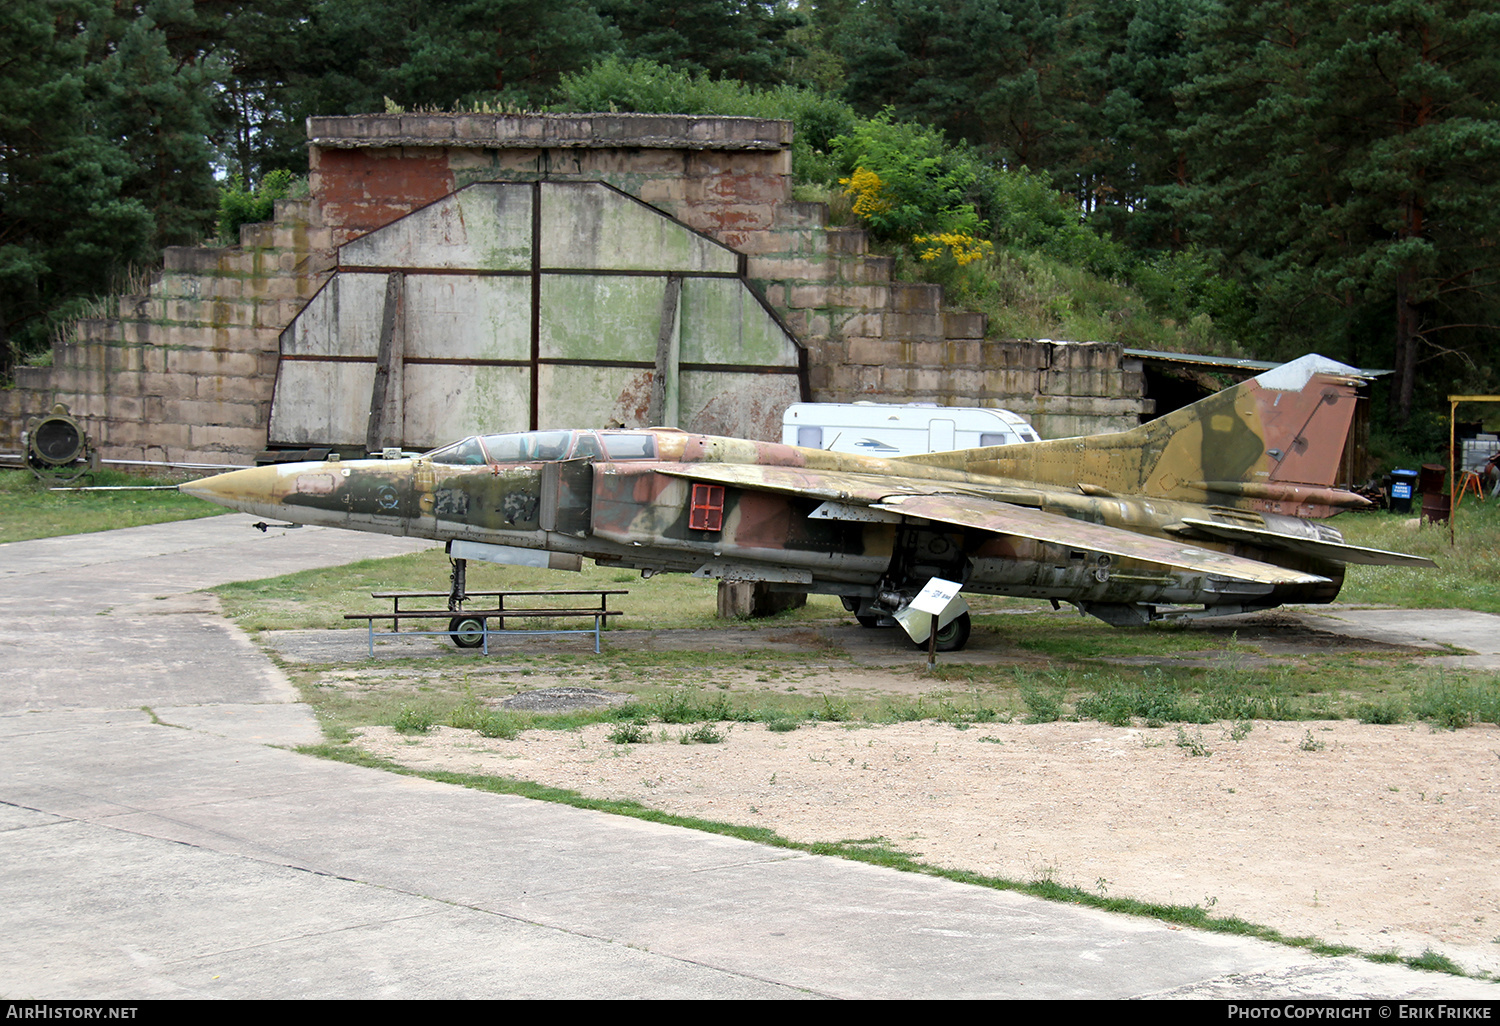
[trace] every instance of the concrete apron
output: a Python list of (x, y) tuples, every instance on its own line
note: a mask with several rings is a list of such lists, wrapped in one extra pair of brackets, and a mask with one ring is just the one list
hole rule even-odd
[(310, 528), (259, 535), (244, 516), (222, 518), (0, 547), (0, 633), (6, 687), (0, 693), (0, 856), (7, 898), (0, 916), (0, 991), (12, 998), (287, 997), (1118, 997), (1144, 995), (1236, 997), (1494, 997), (1494, 985), (1214, 935), (690, 831), (336, 764), (273, 747), (315, 740), (317, 727), (274, 666), (191, 590), (422, 547), (419, 543)]

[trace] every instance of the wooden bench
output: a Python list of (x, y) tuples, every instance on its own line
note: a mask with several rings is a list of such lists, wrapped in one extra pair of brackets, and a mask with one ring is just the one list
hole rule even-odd
[[(466, 593), (465, 600), (494, 599), (493, 607), (433, 610), (401, 608), (402, 599), (448, 599), (449, 592), (372, 592), (372, 598), (390, 598), (393, 604), (390, 612), (344, 614), (346, 620), (368, 620), (369, 650), (373, 658), (375, 638), (403, 635), (450, 637), (458, 647), (481, 647), (487, 656), (489, 636), (503, 632), (513, 635), (593, 634), (596, 654), (601, 651), (600, 635), (609, 617), (622, 615), (622, 611), (608, 608), (609, 596), (629, 594), (627, 590), (568, 590), (564, 591), (487, 591)], [(505, 620), (526, 619), (593, 618), (592, 629), (555, 628), (551, 629), (506, 630)], [(590, 596), (597, 604), (561, 606), (507, 605), (507, 601), (572, 598)], [(449, 620), (447, 630), (431, 631), (401, 630), (402, 621), (440, 620)], [(378, 621), (390, 620), (393, 628), (388, 632), (376, 632), (374, 624)], [(491, 621), (499, 621), (499, 629), (490, 628)]]

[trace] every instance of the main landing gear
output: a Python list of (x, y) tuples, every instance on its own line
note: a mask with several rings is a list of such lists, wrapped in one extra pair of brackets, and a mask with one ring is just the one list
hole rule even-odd
[[(936, 650), (940, 652), (952, 652), (962, 650), (966, 645), (971, 635), (971, 618), (969, 613), (965, 612), (937, 630)], [(924, 650), (929, 646), (926, 640), (922, 642), (913, 642), (915, 647)]]
[(478, 648), (483, 645), (486, 622), (483, 617), (462, 614), (462, 603), (467, 600), (466, 587), (466, 560), (449, 558), (453, 568), (450, 577), (451, 587), (448, 602), (448, 610), (458, 613), (449, 622), (448, 631), (453, 642), (458, 648)]

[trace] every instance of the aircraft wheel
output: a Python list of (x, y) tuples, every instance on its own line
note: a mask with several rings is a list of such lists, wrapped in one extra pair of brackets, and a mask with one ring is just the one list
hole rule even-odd
[(880, 625), (880, 617), (875, 615), (865, 616), (858, 616), (857, 614), (856, 618), (861, 627), (868, 628), (878, 628)]
[(465, 616), (458, 616), (451, 619), (449, 625), (449, 631), (451, 639), (456, 646), (462, 648), (478, 648), (482, 646), (484, 639), (485, 621), (483, 617)]
[[(971, 634), (971, 614), (965, 612), (937, 631), (936, 651), (949, 652), (963, 650)], [(929, 645), (925, 640), (920, 643), (914, 643), (917, 648), (925, 650)]]

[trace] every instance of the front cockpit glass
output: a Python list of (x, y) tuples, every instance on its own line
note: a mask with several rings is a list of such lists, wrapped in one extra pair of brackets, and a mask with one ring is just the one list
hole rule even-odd
[(478, 438), (472, 437), (433, 451), (425, 457), (434, 463), (449, 465), (484, 465), (486, 460)]
[(605, 433), (601, 436), (609, 460), (629, 460), (652, 459), (656, 457), (655, 438), (649, 434), (621, 433)]
[(591, 431), (559, 431), (505, 433), (468, 438), (428, 453), (425, 458), (436, 464), (459, 465), (511, 464), (599, 458), (605, 451), (611, 460), (634, 460), (655, 458), (655, 439), (649, 434), (628, 433), (599, 435)]
[(500, 464), (559, 460), (566, 457), (572, 438), (572, 431), (539, 431), (484, 436), (482, 442), (491, 462)]

